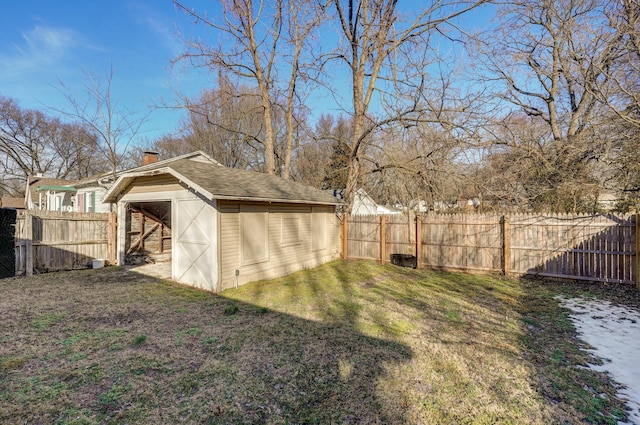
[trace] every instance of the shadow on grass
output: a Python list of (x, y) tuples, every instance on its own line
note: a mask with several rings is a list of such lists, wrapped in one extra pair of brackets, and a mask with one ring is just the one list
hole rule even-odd
[(372, 337), (356, 331), (348, 302), (343, 309), (336, 307), (326, 320), (315, 321), (216, 295), (160, 281), (118, 268), (108, 268), (98, 271), (81, 271), (51, 274), (25, 279), (7, 279), (0, 282), (2, 322), (0, 333), (0, 422), (27, 423), (257, 423), (406, 423), (402, 401), (387, 393), (382, 399), (378, 383), (384, 376), (386, 366), (410, 361), (413, 353), (408, 346), (388, 339)]
[[(354, 331), (412, 347), (413, 355), (403, 364), (390, 373), (389, 382), (394, 390), (401, 392), (412, 412), (405, 423), (549, 423), (537, 407), (537, 398), (527, 399), (533, 393), (521, 366), (520, 321), (516, 311), (521, 291), (516, 283), (501, 278), (416, 270), (364, 261), (339, 261), (321, 266), (312, 273), (301, 273), (273, 281), (256, 283), (225, 294), (226, 296), (251, 299), (258, 304), (289, 312), (296, 299), (310, 310), (297, 312), (324, 323), (337, 323)], [(274, 286), (287, 288), (284, 302), (270, 291)]]

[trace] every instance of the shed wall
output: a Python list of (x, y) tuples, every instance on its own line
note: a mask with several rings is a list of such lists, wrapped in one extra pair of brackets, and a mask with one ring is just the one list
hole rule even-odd
[(138, 177), (124, 190), (124, 195), (133, 195), (145, 193), (150, 193), (178, 191), (185, 190), (185, 189), (174, 176), (167, 174), (163, 175)]
[[(238, 285), (257, 280), (278, 277), (306, 268), (310, 268), (339, 257), (339, 221), (332, 206), (316, 206), (292, 204), (273, 204), (221, 201), (218, 204), (220, 215), (220, 245), (221, 290), (236, 286), (236, 269), (238, 273), (237, 280)], [(266, 228), (262, 228), (263, 218)]]
[[(218, 287), (217, 240), (217, 217), (215, 201), (208, 201), (183, 187), (173, 176), (160, 175), (158, 176), (136, 178), (132, 184), (125, 190), (118, 203), (118, 215), (123, 218), (127, 216), (126, 204), (131, 203), (165, 201), (171, 201), (172, 242), (172, 278), (182, 283), (208, 290), (216, 291)], [(126, 226), (119, 226), (118, 235), (118, 255), (119, 263), (123, 265), (125, 254)]]

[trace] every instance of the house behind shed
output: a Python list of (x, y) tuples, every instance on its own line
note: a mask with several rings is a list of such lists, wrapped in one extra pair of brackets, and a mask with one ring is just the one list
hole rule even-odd
[(301, 269), (310, 268), (339, 257), (339, 221), (336, 215), (336, 206), (342, 202), (327, 193), (296, 182), (269, 175), (225, 167), (199, 156), (173, 161), (164, 161), (156, 167), (121, 175), (105, 196), (105, 202), (117, 203), (118, 219), (118, 262), (123, 265), (133, 242), (130, 236), (132, 215), (141, 211), (159, 225), (169, 227), (160, 235), (169, 235), (158, 241), (165, 253), (170, 252), (172, 278), (180, 282), (216, 292), (252, 281), (282, 276)]

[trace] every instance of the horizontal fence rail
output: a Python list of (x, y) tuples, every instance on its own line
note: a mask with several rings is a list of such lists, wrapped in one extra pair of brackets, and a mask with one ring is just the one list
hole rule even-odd
[(35, 272), (42, 272), (92, 267), (93, 259), (111, 260), (115, 259), (115, 238), (116, 220), (115, 213), (77, 213), (46, 211), (33, 211), (23, 210), (17, 212), (15, 227), (15, 270), (17, 275), (31, 275)]
[(415, 257), (415, 264), (421, 268), (475, 272), (500, 272), (507, 275), (533, 275), (554, 278), (623, 284), (634, 284), (640, 288), (638, 281), (640, 239), (638, 215), (570, 215), (536, 214), (498, 215), (494, 214), (430, 214), (419, 216), (396, 215), (384, 216), (348, 216), (343, 219), (343, 237), (348, 238), (343, 243), (343, 255), (347, 258), (370, 259), (389, 263), (399, 256)]

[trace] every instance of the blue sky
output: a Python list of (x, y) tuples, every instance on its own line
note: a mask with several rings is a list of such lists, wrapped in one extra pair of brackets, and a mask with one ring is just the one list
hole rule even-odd
[[(191, 96), (199, 94), (201, 90), (212, 87), (213, 80), (205, 71), (186, 69), (180, 65), (172, 70), (169, 62), (178, 56), (184, 48), (178, 36), (179, 32), (189, 33), (194, 30), (192, 20), (175, 8), (170, 0), (1, 0), (0, 5), (0, 82), (0, 95), (15, 98), (22, 108), (39, 109), (54, 115), (54, 111), (46, 108), (64, 108), (65, 98), (60, 92), (59, 80), (74, 90), (81, 91), (87, 72), (103, 77), (111, 65), (115, 71), (112, 87), (112, 95), (121, 105), (144, 114), (151, 111), (149, 119), (143, 128), (140, 137), (152, 140), (175, 130), (184, 113), (179, 110), (157, 108), (153, 105), (176, 103), (176, 91)], [(487, 19), (486, 12), (474, 11), (468, 18), (474, 23), (484, 23)], [(193, 1), (199, 8), (206, 7), (211, 14), (216, 1)], [(336, 112), (335, 107), (324, 106), (327, 112)]]
[(183, 112), (153, 108), (164, 100), (170, 103), (175, 99), (175, 90), (195, 95), (208, 84), (208, 77), (201, 72), (170, 69), (170, 61), (182, 52), (183, 47), (178, 36), (178, 26), (188, 29), (193, 27), (184, 14), (177, 12), (170, 1), (146, 0), (86, 0), (28, 0), (12, 1), (0, 1), (0, 80), (0, 95), (17, 99), (21, 107), (46, 111), (54, 115), (47, 107), (61, 108), (65, 101), (59, 90), (61, 81), (73, 89), (80, 90), (87, 71), (103, 77), (111, 65), (114, 69), (112, 95), (124, 106), (145, 114), (151, 107), (152, 112), (141, 136), (152, 139), (175, 129)]

